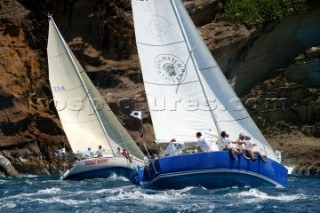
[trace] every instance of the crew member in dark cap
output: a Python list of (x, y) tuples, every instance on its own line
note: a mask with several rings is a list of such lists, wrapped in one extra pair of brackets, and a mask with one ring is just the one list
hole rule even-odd
[(210, 152), (211, 150), (209, 145), (205, 138), (203, 137), (201, 132), (197, 132), (196, 135), (197, 139), (198, 137), (196, 148), (198, 152)]

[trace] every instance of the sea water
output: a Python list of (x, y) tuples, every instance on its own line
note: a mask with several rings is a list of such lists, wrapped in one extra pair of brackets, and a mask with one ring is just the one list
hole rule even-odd
[(0, 178), (0, 212), (100, 212), (193, 212), (274, 212), (320, 212), (320, 177), (303, 177), (289, 176), (287, 185), (287, 189), (267, 187), (256, 188), (244, 187), (235, 187), (216, 189), (207, 189), (201, 186), (195, 187), (189, 187), (179, 190), (158, 190), (150, 188), (140, 187), (132, 185), (130, 181), (124, 178), (115, 176), (108, 179), (95, 179), (79, 181), (61, 181), (58, 176), (37, 177), (31, 176), (20, 178)]

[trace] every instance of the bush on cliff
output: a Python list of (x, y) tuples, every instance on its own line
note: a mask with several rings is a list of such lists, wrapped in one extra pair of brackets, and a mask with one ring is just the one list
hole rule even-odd
[(305, 10), (307, 6), (307, 0), (229, 0), (226, 2), (224, 18), (229, 21), (235, 22), (247, 25), (249, 27), (259, 27), (263, 24), (267, 22), (277, 21), (280, 20), (286, 16), (295, 13), (300, 12)]

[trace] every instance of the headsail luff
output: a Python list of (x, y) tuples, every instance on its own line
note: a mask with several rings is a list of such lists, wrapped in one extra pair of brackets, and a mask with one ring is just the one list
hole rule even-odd
[(199, 35), (196, 28), (180, 0), (150, 0), (146, 1), (132, 0), (137, 45), (148, 101), (157, 141), (169, 141), (173, 136), (179, 141), (195, 141), (195, 132), (199, 131), (203, 132), (208, 140), (216, 141), (219, 135), (219, 129), (227, 131), (232, 139), (236, 139), (239, 133), (250, 134), (253, 142), (257, 143), (260, 151), (267, 153), (270, 158), (275, 159), (274, 152), (243, 106), (231, 87), (205, 44)]
[(88, 147), (95, 149), (101, 144), (108, 154), (112, 154), (117, 147), (125, 147), (132, 155), (142, 159), (143, 154), (115, 116), (97, 90), (76, 58), (71, 51), (62, 37), (52, 18), (53, 17), (49, 17), (48, 59), (49, 67), (49, 77), (55, 104), (63, 127), (73, 151), (86, 151)]

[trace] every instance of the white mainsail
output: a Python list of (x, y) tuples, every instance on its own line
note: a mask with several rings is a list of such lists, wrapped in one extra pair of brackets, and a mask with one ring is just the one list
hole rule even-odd
[(100, 144), (107, 152), (112, 155), (119, 146), (127, 149), (130, 154), (141, 159), (143, 158), (143, 154), (130, 136), (123, 127), (99, 93), (74, 55), (62, 37), (51, 16), (49, 18), (49, 30), (47, 54), (48, 54), (49, 74), (49, 78), (52, 89), (53, 96), (55, 104), (57, 110), (64, 130), (67, 136), (73, 152), (81, 152), (85, 151), (90, 147), (96, 150)]
[(201, 131), (208, 141), (216, 141), (219, 136), (219, 132), (223, 130), (227, 131), (231, 139), (237, 139), (239, 132), (251, 136), (253, 142), (257, 143), (259, 150), (267, 154), (269, 158), (275, 159), (274, 152), (243, 106), (239, 99), (231, 87), (205, 44), (199, 35), (196, 28), (180, 0), (132, 0), (132, 4), (135, 27), (136, 39), (142, 72), (150, 110), (157, 142), (168, 142), (173, 137), (179, 141), (196, 142), (195, 132)]

